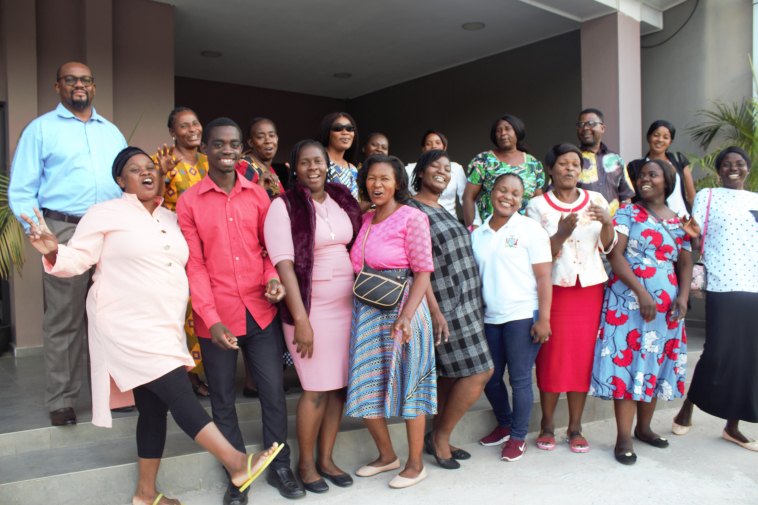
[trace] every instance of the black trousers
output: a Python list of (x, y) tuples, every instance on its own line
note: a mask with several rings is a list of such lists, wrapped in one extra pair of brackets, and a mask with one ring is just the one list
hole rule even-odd
[(151, 382), (137, 387), (133, 391), (136, 406), (139, 412), (137, 427), (137, 445), (139, 458), (148, 459), (160, 459), (163, 454), (166, 439), (167, 419), (167, 412), (170, 410), (174, 419), (181, 429), (194, 440), (199, 432), (211, 422), (211, 418), (200, 404), (193, 390), (185, 367), (182, 366)]
[[(287, 421), (286, 400), (283, 388), (283, 371), (281, 358), (283, 351), (283, 339), (278, 316), (266, 328), (261, 329), (247, 310), (246, 313), (246, 335), (236, 337), (241, 351), (245, 353), (252, 377), (258, 389), (262, 412), (263, 438), (265, 447), (270, 447), (275, 441), (282, 445), (287, 439)], [(245, 446), (239, 426), (235, 405), (236, 394), (235, 385), (238, 350), (224, 350), (213, 344), (210, 338), (199, 338), (205, 372), (211, 392), (211, 402), (214, 422), (225, 437), (237, 450), (245, 452)], [(290, 449), (286, 444), (270, 465), (273, 470), (290, 467)]]

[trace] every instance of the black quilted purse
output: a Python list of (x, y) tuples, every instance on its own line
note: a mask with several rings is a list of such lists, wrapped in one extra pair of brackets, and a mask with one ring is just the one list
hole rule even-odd
[(399, 304), (408, 283), (408, 278), (411, 272), (408, 268), (402, 275), (385, 273), (368, 267), (365, 263), (365, 245), (371, 226), (370, 222), (364, 239), (362, 249), (363, 265), (355, 280), (353, 290), (354, 296), (363, 303), (380, 310), (392, 310)]

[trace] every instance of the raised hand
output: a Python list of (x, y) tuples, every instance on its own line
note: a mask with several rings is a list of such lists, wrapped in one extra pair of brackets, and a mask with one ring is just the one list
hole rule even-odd
[(174, 146), (168, 147), (165, 143), (162, 149), (158, 148), (156, 155), (157, 163), (163, 177), (164, 177), (180, 163), (183, 161), (182, 154), (176, 151)]
[(588, 210), (588, 214), (591, 220), (599, 222), (603, 224), (612, 224), (612, 219), (610, 215), (609, 210), (603, 207), (592, 202)]
[(681, 228), (693, 239), (698, 237), (701, 233), (701, 229), (699, 225), (692, 215), (687, 219), (681, 219)]
[(37, 207), (33, 207), (38, 223), (35, 223), (30, 217), (23, 213), (20, 216), (26, 223), (30, 225), (30, 229), (27, 233), (29, 237), (30, 242), (35, 249), (45, 256), (52, 255), (56, 255), (58, 251), (58, 243), (56, 237), (52, 234), (47, 226), (43, 216)]
[(573, 232), (578, 224), (579, 217), (578, 213), (571, 213), (567, 216), (562, 215), (559, 219), (557, 232), (563, 239), (570, 237)]

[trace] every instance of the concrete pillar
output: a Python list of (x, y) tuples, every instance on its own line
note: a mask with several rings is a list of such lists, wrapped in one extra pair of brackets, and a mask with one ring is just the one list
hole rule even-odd
[(583, 22), (581, 28), (582, 106), (596, 108), (604, 113), (606, 129), (603, 140), (610, 149), (619, 152), (626, 162), (642, 156), (641, 121), (641, 73), (640, 50), (640, 22), (626, 15), (618, 12), (606, 16)]
[[(130, 145), (137, 146), (151, 153), (164, 143), (172, 144), (166, 123), (169, 113), (174, 107), (174, 41), (173, 6), (146, 0), (113, 0), (113, 39), (114, 123), (118, 126)], [(133, 130), (135, 134), (129, 142)]]
[(96, 80), (97, 89), (94, 105), (99, 115), (112, 122), (114, 121), (113, 108), (113, 12), (111, 1), (95, 0), (84, 0), (85, 22), (85, 60)]
[[(14, 154), (17, 141), (26, 125), (38, 116), (36, 20), (34, 0), (2, 0), (3, 15), (2, 15), (6, 70), (8, 145), (9, 161)], [(10, 283), (12, 329), (16, 348), (28, 348), (42, 345), (42, 331), (43, 299), (41, 257), (26, 240), (26, 263), (21, 277), (14, 271)]]

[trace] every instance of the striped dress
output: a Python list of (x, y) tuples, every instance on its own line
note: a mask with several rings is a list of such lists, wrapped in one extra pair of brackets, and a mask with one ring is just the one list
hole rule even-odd
[[(391, 327), (405, 306), (410, 291), (411, 281), (399, 305), (394, 310), (382, 311), (354, 300), (350, 344), (347, 401), (347, 415), (352, 417), (383, 418), (398, 416), (408, 419), (421, 415), (432, 415), (437, 413), (436, 372), (431, 318), (425, 297), (420, 303), (411, 320), (412, 336), (404, 345), (391, 334)], [(414, 273), (434, 271), (428, 218), (423, 212), (403, 205), (392, 215), (380, 223), (373, 224), (365, 244), (365, 263), (376, 270), (395, 272), (410, 268)], [(369, 212), (363, 216), (363, 225), (350, 254), (355, 273), (361, 270), (363, 262), (363, 240), (375, 212)]]

